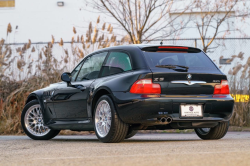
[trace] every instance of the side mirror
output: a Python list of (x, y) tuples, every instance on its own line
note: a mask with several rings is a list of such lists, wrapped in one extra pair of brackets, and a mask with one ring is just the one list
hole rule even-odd
[(71, 77), (70, 73), (65, 72), (65, 74), (64, 72), (61, 76), (61, 80), (68, 83), (69, 85), (71, 81)]

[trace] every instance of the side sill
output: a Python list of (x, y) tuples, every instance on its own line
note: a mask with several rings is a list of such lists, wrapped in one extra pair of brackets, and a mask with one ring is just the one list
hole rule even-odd
[(92, 120), (88, 118), (84, 119), (76, 119), (78, 120), (70, 119), (57, 119), (49, 121), (50, 122), (45, 125), (47, 126), (51, 129), (58, 130), (65, 130), (82, 131), (94, 131), (94, 126)]

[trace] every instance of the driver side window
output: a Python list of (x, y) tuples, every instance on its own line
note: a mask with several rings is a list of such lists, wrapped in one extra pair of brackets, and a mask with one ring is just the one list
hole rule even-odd
[(76, 68), (72, 71), (71, 76), (71, 81), (74, 82), (77, 76), (78, 72), (80, 69), (84, 61), (83, 61), (81, 62), (80, 62)]
[(107, 54), (107, 52), (103, 52), (91, 56), (86, 59), (83, 64), (76, 79), (76, 81), (81, 81), (95, 79), (98, 77), (100, 70)]

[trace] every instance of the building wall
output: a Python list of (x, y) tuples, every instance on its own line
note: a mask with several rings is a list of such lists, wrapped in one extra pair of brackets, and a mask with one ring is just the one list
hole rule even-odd
[[(61, 37), (64, 40), (70, 41), (73, 35), (73, 26), (76, 27), (78, 33), (80, 34), (85, 32), (86, 27), (88, 27), (89, 20), (94, 19), (94, 22), (98, 16), (98, 13), (93, 13), (88, 11), (82, 10), (84, 4), (82, 0), (62, 0), (64, 2), (64, 6), (62, 7), (57, 6), (57, 2), (61, 0), (15, 0), (15, 7), (0, 7), (0, 38), (8, 39), (7, 40), (8, 42), (13, 43), (20, 43), (27, 42), (29, 38), (33, 42), (46, 42), (51, 40), (51, 35), (54, 35), (56, 41), (59, 41)], [(9, 22), (12, 26), (12, 33), (6, 38), (6, 30)]]
[[(62, 38), (67, 41), (70, 41), (73, 35), (72, 30), (73, 26), (76, 27), (78, 34), (83, 34), (88, 26), (89, 21), (95, 21), (99, 14), (106, 22), (114, 22), (114, 19), (110, 18), (103, 14), (97, 12), (85, 5), (84, 0), (60, 0), (64, 2), (64, 6), (62, 7), (57, 6), (57, 2), (59, 2), (59, 0), (15, 0), (14, 7), (0, 7), (0, 38), (7, 39), (7, 41), (12, 43), (27, 42), (29, 38), (34, 42), (46, 42), (51, 40), (51, 35), (53, 35), (58, 42), (60, 38)], [(239, 19), (235, 19), (229, 21), (233, 29), (238, 28), (242, 28), (246, 34), (250, 36), (250, 19), (248, 18), (243, 26)], [(181, 38), (192, 38), (199, 37), (197, 29), (194, 28), (195, 24), (191, 21), (188, 25), (189, 29), (187, 29), (177, 37)], [(6, 29), (9, 22), (12, 26), (12, 33), (6, 38)], [(240, 37), (240, 34), (236, 33), (237, 34), (231, 33), (228, 37)], [(187, 18), (189, 14), (181, 16), (177, 21)], [(194, 13), (193, 16), (198, 17), (200, 16)], [(14, 0), (11, 0), (12, 5)]]
[[(71, 41), (72, 36), (74, 36), (73, 27), (75, 27), (78, 35), (86, 34), (85, 33), (88, 27), (89, 21), (96, 22), (97, 17), (101, 14), (101, 23), (105, 22), (108, 23), (116, 21), (102, 13), (98, 13), (84, 4), (84, 0), (59, 0), (64, 2), (64, 6), (60, 8), (57, 4), (58, 0), (15, 0), (14, 7), (4, 7), (0, 7), (0, 39), (3, 38), (9, 43), (27, 43), (29, 38), (33, 42), (46, 42), (51, 41), (51, 35), (55, 36), (55, 41), (60, 41), (60, 37), (65, 41)], [(244, 65), (250, 55), (249, 44), (249, 40), (216, 40), (211, 47), (214, 49), (207, 53), (213, 61), (218, 65), (224, 73), (228, 75), (228, 71), (238, 64)], [(250, 20), (248, 17), (243, 24), (240, 19), (234, 19), (228, 21), (232, 29), (240, 28), (250, 37)], [(194, 24), (190, 22), (187, 29), (177, 37), (181, 38), (199, 38), (197, 29), (193, 28)], [(243, 51), (245, 59), (241, 60), (236, 58), (231, 65), (222, 65), (219, 63), (219, 59), (222, 55), (225, 58), (231, 58), (232, 55), (237, 55)], [(64, 44), (63, 48), (56, 44), (53, 50), (53, 55), (59, 58), (64, 55), (63, 50), (67, 49), (71, 55), (71, 44)], [(172, 40), (164, 42), (164, 44), (171, 44), (195, 46), (194, 40)], [(35, 44), (36, 51), (32, 55), (36, 56), (38, 52), (44, 45)], [(8, 23), (12, 24), (12, 33), (6, 36)], [(239, 33), (231, 33), (226, 37), (241, 37)], [(14, 50), (22, 45), (13, 46), (13, 55), (19, 54)], [(179, 21), (188, 18), (189, 13), (185, 15), (181, 16)], [(197, 47), (202, 49), (201, 41), (197, 41)], [(192, 16), (199, 17), (201, 16), (195, 13)], [(120, 28), (118, 33), (121, 33), (125, 34)], [(159, 43), (159, 41), (153, 41), (150, 43)], [(75, 64), (73, 63), (70, 69), (72, 69)], [(5, 0), (0, 0), (0, 2), (7, 1)], [(13, 5), (13, 0), (11, 0), (11, 4)], [(27, 57), (30, 53), (27, 51)], [(116, 29), (115, 33), (117, 33)]]
[[(15, 7), (0, 7), (0, 38), (7, 39), (7, 41), (11, 43), (20, 43), (27, 42), (29, 38), (33, 42), (46, 42), (51, 40), (51, 35), (53, 35), (58, 42), (62, 37), (64, 41), (70, 41), (73, 35), (74, 35), (72, 31), (73, 27), (74, 26), (80, 35), (85, 33), (89, 23), (89, 21), (95, 22), (98, 16), (101, 15), (101, 22), (116, 22), (113, 18), (108, 17), (104, 14), (96, 11), (86, 5), (84, 0), (15, 0), (10, 0), (10, 2), (13, 6), (13, 1)], [(236, 19), (230, 20), (230, 24), (233, 29), (240, 28), (250, 37), (250, 20), (248, 17), (243, 25), (240, 19)], [(199, 37), (197, 29), (193, 28), (195, 26), (193, 22), (190, 22), (188, 25), (189, 29), (185, 29), (177, 38), (197, 38)], [(6, 29), (9, 22), (12, 26), (12, 33), (6, 38)], [(227, 37), (243, 37), (238, 33), (232, 33)], [(180, 21), (187, 18), (189, 14), (187, 14), (182, 16), (175, 21)], [(64, 6), (62, 7), (57, 6), (58, 1), (64, 1)], [(119, 27), (115, 32), (121, 34), (125, 34)], [(199, 17), (200, 16), (194, 13), (193, 16)], [(183, 1), (178, 2), (183, 6)], [(0, 0), (1, 3), (7, 0)]]
[[(194, 13), (188, 13), (184, 14), (177, 18), (176, 22), (180, 22), (184, 20), (189, 20), (187, 26), (186, 25), (187, 28), (182, 31), (178, 37), (181, 38), (200, 38), (200, 35), (197, 26), (197, 22), (198, 24), (198, 25), (202, 25), (202, 13), (198, 13), (192, 12)], [(241, 34), (236, 32), (235, 31), (237, 27), (237, 23), (234, 21), (238, 20), (234, 17), (223, 22), (219, 29), (219, 32), (218, 37), (223, 37), (228, 29), (232, 31), (225, 36), (228, 38), (240, 37)], [(206, 37), (208, 38), (212, 38), (216, 30), (217, 29), (215, 29), (211, 27), (216, 27), (216, 21), (215, 19), (220, 18), (222, 18), (225, 14), (226, 13), (222, 12), (215, 15), (215, 17), (216, 18), (210, 22), (212, 23), (209, 23), (209, 26)], [(177, 17), (178, 15), (174, 13), (170, 15), (173, 17)], [(204, 30), (206, 27), (207, 26), (204, 26)]]

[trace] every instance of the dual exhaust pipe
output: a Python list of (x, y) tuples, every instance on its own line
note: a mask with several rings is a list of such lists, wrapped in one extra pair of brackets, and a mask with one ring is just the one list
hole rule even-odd
[(168, 124), (172, 122), (172, 118), (170, 117), (162, 117), (160, 120), (160, 122)]

